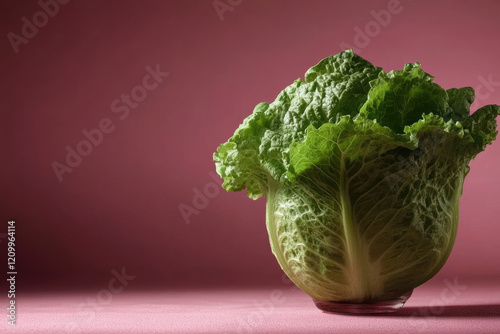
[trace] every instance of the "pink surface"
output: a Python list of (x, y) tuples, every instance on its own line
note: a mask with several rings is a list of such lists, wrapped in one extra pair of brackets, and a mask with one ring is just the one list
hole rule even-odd
[[(358, 316), (329, 314), (319, 311), (307, 295), (290, 286), (273, 289), (233, 290), (201, 290), (181, 292), (123, 292), (105, 303), (97, 303), (93, 306), (86, 301), (94, 295), (88, 293), (48, 294), (19, 297), (19, 318), (15, 333), (226, 333), (396, 333), (400, 334), (419, 333), (500, 333), (500, 281), (455, 281), (452, 277), (442, 281), (424, 285), (416, 289), (402, 311), (392, 315)], [(1, 324), (1, 329), (7, 325)]]

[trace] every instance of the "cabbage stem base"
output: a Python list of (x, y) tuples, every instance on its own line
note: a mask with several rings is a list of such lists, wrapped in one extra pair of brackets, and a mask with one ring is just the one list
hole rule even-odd
[(392, 313), (397, 311), (402, 308), (404, 304), (412, 294), (413, 290), (399, 297), (388, 300), (382, 300), (371, 302), (358, 303), (346, 302), (321, 301), (313, 298), (313, 300), (317, 308), (325, 312), (345, 314), (375, 314)]

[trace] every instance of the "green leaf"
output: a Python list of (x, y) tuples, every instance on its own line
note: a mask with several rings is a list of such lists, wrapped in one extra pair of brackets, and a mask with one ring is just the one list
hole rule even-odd
[(402, 71), (392, 71), (388, 73), (381, 72), (378, 78), (370, 83), (372, 87), (368, 94), (369, 98), (360, 111), (360, 116), (377, 120), (380, 124), (388, 127), (397, 133), (402, 133), (406, 125), (410, 125), (419, 120), (423, 114), (433, 113), (439, 115), (443, 115), (447, 109), (447, 95), (446, 91), (436, 84), (432, 82), (433, 78), (422, 70), (419, 63), (406, 64)]
[(390, 129), (383, 127), (375, 121), (362, 119), (357, 119), (354, 123), (350, 116), (343, 116), (338, 123), (334, 124), (328, 123), (323, 125), (318, 129), (311, 126), (308, 129), (306, 138), (303, 142), (297, 143), (292, 143), (289, 155), (290, 164), (288, 174), (289, 179), (292, 180), (309, 169), (324, 165), (329, 166), (332, 156), (338, 157), (342, 155), (350, 160), (361, 158), (369, 158), (373, 156), (381, 154), (398, 147), (405, 147), (411, 149), (417, 147), (417, 141), (406, 136), (394, 134)]
[(495, 140), (498, 133), (496, 119), (500, 114), (500, 107), (497, 105), (487, 105), (479, 109), (464, 121), (464, 125), (470, 132), (475, 142), (471, 145), (474, 156), (482, 151), (490, 144)]
[(475, 97), (475, 93), (473, 88), (469, 87), (465, 87), (461, 88), (452, 88), (447, 90), (449, 108), (444, 115), (445, 120), (450, 120), (457, 121), (461, 122), (469, 117), (470, 109), (471, 104), (474, 102)]
[(376, 78), (380, 70), (350, 51), (346, 51), (334, 56), (330, 57), (307, 71), (305, 83), (299, 79), (279, 94), (273, 104), (261, 103), (236, 131), (232, 138), (227, 143), (220, 146), (214, 156), (218, 172), (224, 180), (223, 187), (229, 191), (239, 191), (246, 188), (249, 196), (254, 199), (264, 195), (270, 181), (287, 182), (287, 153), (292, 143), (303, 140), (307, 129), (310, 125), (318, 127), (326, 123), (334, 123), (344, 115), (356, 114), (366, 100), (370, 81)]

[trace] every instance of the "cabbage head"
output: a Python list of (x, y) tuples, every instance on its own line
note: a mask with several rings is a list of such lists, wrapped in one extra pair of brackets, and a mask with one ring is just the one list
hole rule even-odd
[(389, 299), (404, 294), (433, 277), (445, 263), (452, 249), (457, 230), (460, 197), (469, 162), (495, 139), (499, 105), (486, 105), (470, 115), (470, 106), (474, 99), (474, 90), (469, 87), (444, 89), (433, 82), (433, 77), (422, 70), (419, 63), (406, 64), (402, 70), (386, 72), (350, 51), (345, 51), (321, 61), (305, 73), (305, 80), (298, 79), (280, 93), (273, 103), (259, 103), (226, 143), (221, 144), (214, 156), (217, 171), (224, 181), (222, 186), (229, 191), (245, 191), (253, 200), (265, 195), (267, 206), (266, 220), (272, 250), (282, 269), (297, 286), (316, 300), (362, 302)]

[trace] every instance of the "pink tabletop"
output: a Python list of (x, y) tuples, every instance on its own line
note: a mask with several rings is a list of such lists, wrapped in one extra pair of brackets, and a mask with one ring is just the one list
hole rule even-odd
[[(500, 280), (460, 280), (456, 278), (447, 278), (442, 280), (434, 280), (416, 289), (404, 308), (395, 314), (370, 316), (326, 314), (316, 309), (310, 298), (292, 285), (263, 289), (134, 292), (125, 290), (109, 299), (91, 303), (96, 297), (96, 292), (60, 294), (39, 294), (18, 297), (18, 323), (15, 328), (7, 327), (8, 333), (402, 333), (500, 333)], [(8, 325), (2, 324), (2, 333)]]

